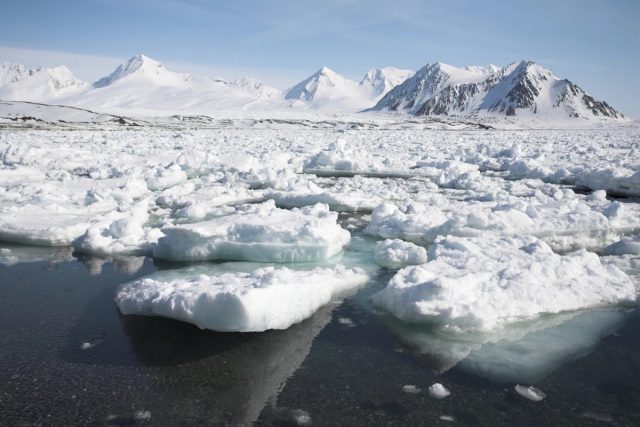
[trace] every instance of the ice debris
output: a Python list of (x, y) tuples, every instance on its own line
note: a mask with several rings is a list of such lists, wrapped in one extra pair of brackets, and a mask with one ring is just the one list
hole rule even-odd
[(539, 401), (543, 400), (546, 396), (546, 394), (537, 388), (532, 386), (527, 387), (522, 385), (515, 385), (515, 390), (518, 394), (530, 400), (535, 401)]
[(421, 392), (421, 389), (414, 385), (405, 385), (402, 387), (402, 391), (409, 394), (417, 394)]
[(435, 383), (428, 387), (429, 396), (438, 399), (443, 399), (449, 396), (451, 393), (446, 387), (439, 383)]

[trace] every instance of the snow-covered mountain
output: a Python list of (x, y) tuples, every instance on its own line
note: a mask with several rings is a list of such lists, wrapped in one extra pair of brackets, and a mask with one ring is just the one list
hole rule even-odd
[(359, 84), (364, 88), (371, 90), (375, 97), (380, 98), (396, 86), (402, 83), (416, 73), (412, 70), (407, 70), (390, 67), (386, 67), (382, 68), (377, 68), (369, 70)]
[(301, 105), (316, 109), (339, 109), (356, 110), (371, 107), (385, 94), (394, 87), (413, 75), (413, 70), (403, 70), (391, 67), (370, 70), (359, 83), (344, 77), (325, 66), (304, 80), (288, 89), (284, 93), (284, 99), (294, 101), (292, 105)]
[(492, 65), (460, 68), (441, 63), (428, 64), (416, 72), (389, 67), (371, 70), (358, 82), (345, 77), (325, 67), (282, 93), (250, 77), (231, 81), (170, 71), (161, 63), (144, 55), (137, 55), (122, 63), (110, 74), (91, 84), (78, 79), (65, 67), (28, 69), (20, 64), (0, 63), (0, 100), (48, 103), (83, 108), (102, 113), (133, 115), (207, 114), (222, 110), (277, 110), (306, 109), (347, 112), (368, 111), (397, 111), (419, 116), (448, 116), (469, 118), (518, 116), (551, 122), (577, 118), (609, 121), (623, 119), (623, 115), (603, 101), (598, 101), (572, 82), (560, 79), (547, 69), (531, 61), (522, 61), (503, 67)]
[(427, 64), (413, 76), (387, 93), (371, 110), (402, 111), (419, 116), (444, 115), (459, 116), (524, 116), (548, 119), (583, 118), (594, 118), (617, 119), (624, 118), (623, 114), (615, 110), (605, 102), (596, 101), (579, 87), (568, 80), (560, 80), (549, 70), (531, 61), (522, 61), (500, 68), (495, 66), (458, 68), (443, 63)]
[(89, 84), (75, 77), (71, 71), (63, 65), (53, 68), (37, 68), (28, 70), (21, 64), (5, 64), (0, 65), (0, 99), (7, 100), (33, 101), (38, 102), (55, 100), (77, 94), (90, 88)]
[(279, 98), (278, 90), (265, 86), (257, 80), (245, 78), (232, 81), (170, 71), (161, 63), (143, 55), (136, 55), (120, 65), (109, 75), (100, 79), (93, 84), (92, 90), (68, 100), (69, 104), (76, 106), (89, 107), (94, 109), (120, 111), (124, 110), (182, 112), (204, 112), (230, 108), (235, 109), (246, 108), (254, 103)]
[(79, 80), (65, 67), (28, 69), (18, 64), (1, 64), (0, 69), (0, 100), (48, 102), (109, 112), (131, 111), (140, 113), (157, 111), (159, 113), (204, 112), (225, 109), (242, 109), (263, 101), (280, 100), (280, 92), (253, 79), (243, 78), (233, 81), (174, 72), (169, 70), (159, 62), (143, 55), (137, 55), (119, 65), (111, 74), (98, 80), (92, 84)]
[(19, 80), (28, 75), (28, 71), (24, 65), (6, 62), (0, 62), (0, 87), (13, 82)]

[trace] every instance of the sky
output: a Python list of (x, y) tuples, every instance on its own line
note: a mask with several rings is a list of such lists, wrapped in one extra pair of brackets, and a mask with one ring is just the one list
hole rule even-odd
[(532, 1), (407, 0), (43, 0), (3, 1), (0, 17), (0, 61), (20, 62), (28, 66), (66, 65), (80, 78), (91, 81), (108, 74), (120, 63), (140, 52), (163, 63), (171, 70), (218, 76), (231, 79), (243, 76), (258, 78), (268, 85), (284, 89), (326, 65), (342, 75), (359, 80), (370, 68), (388, 66), (417, 70), (427, 63), (438, 61), (458, 66), (492, 64), (503, 65), (523, 59), (533, 60), (549, 68), (559, 77), (573, 81), (597, 99), (604, 100), (631, 117), (640, 119), (640, 85), (636, 77), (640, 68), (640, 0), (540, 0)]

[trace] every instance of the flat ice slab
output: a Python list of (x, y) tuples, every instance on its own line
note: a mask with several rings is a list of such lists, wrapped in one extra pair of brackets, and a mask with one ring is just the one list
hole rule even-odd
[(602, 265), (596, 253), (580, 250), (564, 255), (555, 254), (546, 243), (532, 236), (465, 238), (451, 236), (439, 240), (428, 250), (429, 263), (400, 270), (389, 282), (387, 287), (372, 296), (374, 304), (408, 323), (437, 323), (447, 330), (458, 331), (490, 331), (510, 323), (532, 319), (546, 313), (556, 313), (593, 307), (635, 302), (637, 291), (631, 279), (614, 265)]
[(268, 267), (256, 270), (251, 273), (197, 274), (188, 270), (159, 273), (121, 285), (114, 300), (122, 313), (166, 317), (191, 323), (203, 329), (228, 332), (257, 332), (272, 329), (285, 329), (309, 317), (322, 306), (343, 294), (364, 284), (369, 278), (363, 270), (347, 268), (339, 265), (331, 268), (318, 268), (308, 271), (296, 271), (283, 267), (278, 268)]
[(163, 228), (164, 237), (160, 238), (153, 252), (154, 257), (179, 261), (220, 259), (221, 260), (240, 260), (266, 262), (307, 262), (327, 259), (339, 253), (350, 240), (350, 233), (337, 224), (337, 213), (331, 212), (327, 205), (321, 204), (292, 210), (278, 209), (271, 200), (262, 204), (250, 206), (233, 214), (198, 223), (172, 226)]

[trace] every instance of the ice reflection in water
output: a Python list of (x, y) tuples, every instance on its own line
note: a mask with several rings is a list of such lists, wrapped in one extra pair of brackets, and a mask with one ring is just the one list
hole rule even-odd
[(636, 310), (610, 309), (548, 315), (533, 321), (516, 324), (491, 334), (463, 334), (457, 335), (447, 334), (425, 325), (408, 325), (391, 318), (385, 318), (385, 324), (403, 343), (425, 355), (434, 370), (441, 373), (456, 367), (470, 374), (484, 378), (497, 383), (535, 383), (541, 380), (568, 362), (589, 354), (601, 339), (611, 334), (623, 326), (628, 319), (635, 314)]
[(153, 379), (153, 387), (157, 389), (163, 402), (173, 402), (182, 418), (232, 425), (251, 425), (266, 405), (277, 407), (277, 395), (288, 379), (301, 365), (309, 353), (314, 339), (330, 320), (333, 306), (329, 305), (322, 308), (311, 318), (286, 330), (261, 333), (241, 334), (218, 333), (201, 330), (186, 324), (166, 319), (137, 316), (121, 316), (122, 325), (138, 361), (145, 366), (172, 367), (168, 369), (159, 369)]

